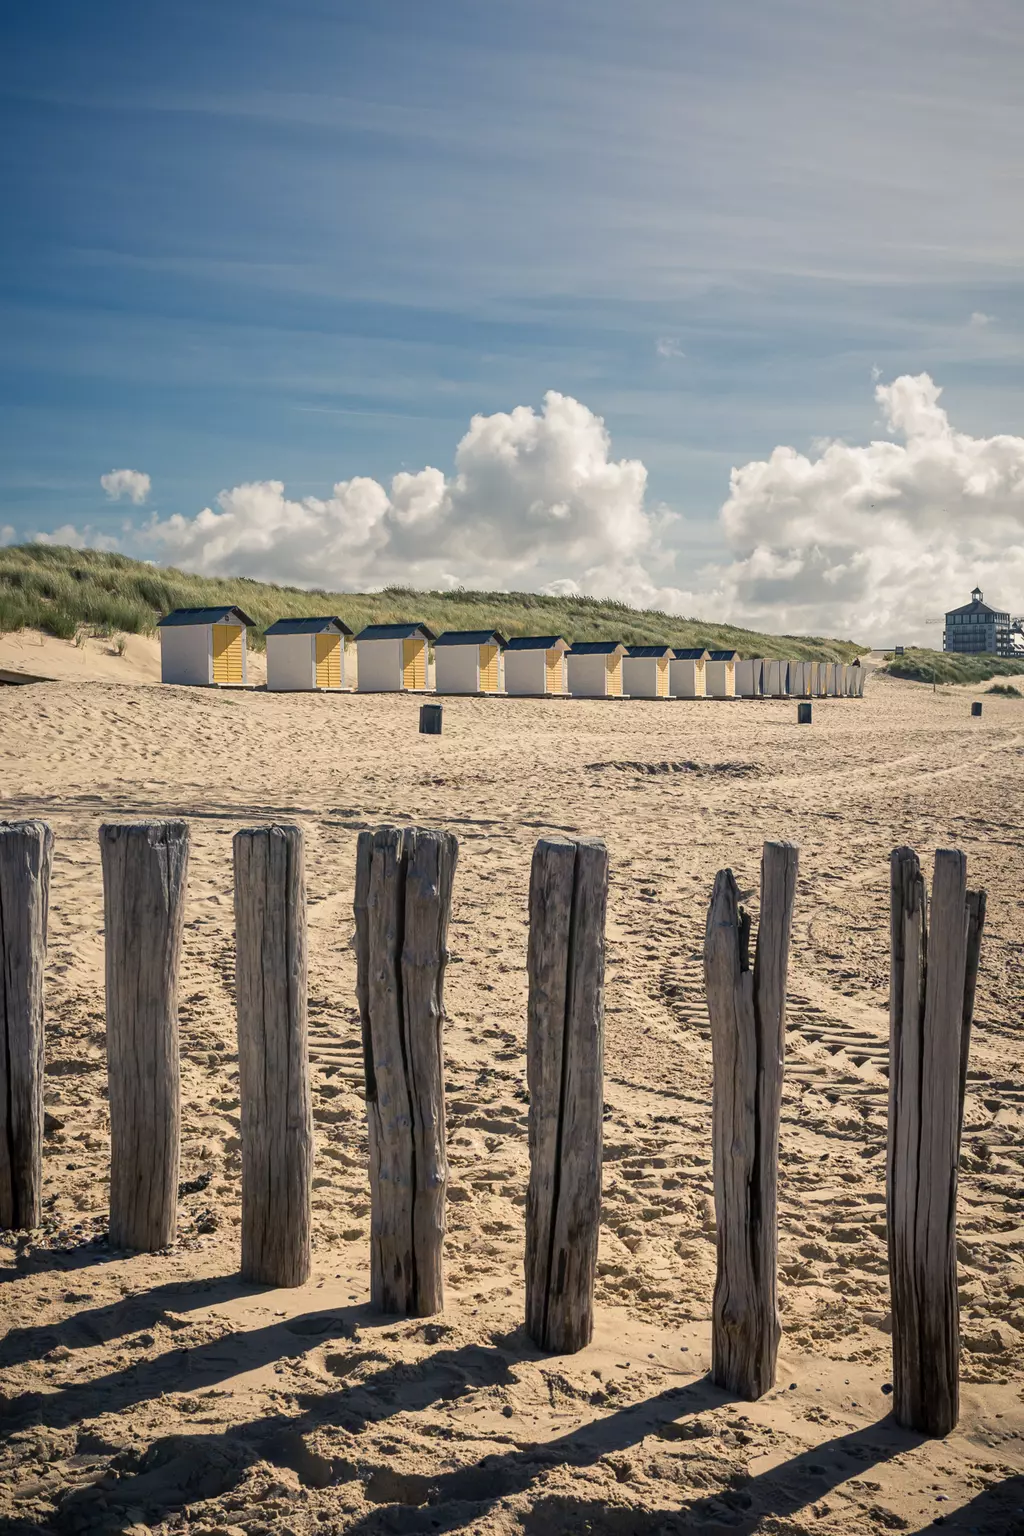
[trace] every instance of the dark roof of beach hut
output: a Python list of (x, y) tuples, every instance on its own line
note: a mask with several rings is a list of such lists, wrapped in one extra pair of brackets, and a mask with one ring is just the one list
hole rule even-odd
[(248, 627), (256, 627), (256, 622), (237, 606), (227, 605), (216, 607), (182, 608), (173, 611), (158, 621), (157, 627), (171, 627), (222, 623), (233, 619)]
[(266, 635), (307, 634), (333, 632), (351, 636), (353, 631), (337, 616), (320, 616), (316, 617), (284, 618), (279, 619), (266, 630)]
[(673, 656), (673, 648), (666, 645), (634, 645), (627, 647), (627, 658), (664, 658)]
[(699, 647), (694, 647), (690, 648), (676, 648), (673, 653), (673, 658), (679, 660), (705, 660), (710, 659), (710, 654), (705, 648)]
[(564, 648), (568, 649), (567, 643), (562, 636), (553, 635), (549, 636), (537, 636), (513, 637), (507, 641), (507, 650), (547, 650), (556, 648), (560, 645)]
[(380, 624), (367, 626), (356, 636), (356, 640), (390, 640), (424, 638), (432, 642), (436, 639), (434, 633), (423, 623), (398, 623), (396, 624)]
[(626, 654), (626, 648), (621, 642), (613, 640), (606, 641), (576, 642), (570, 648), (569, 655)]
[(507, 647), (508, 642), (497, 630), (473, 630), (471, 631), (445, 631), (434, 640), (435, 646), (496, 645), (503, 649)]

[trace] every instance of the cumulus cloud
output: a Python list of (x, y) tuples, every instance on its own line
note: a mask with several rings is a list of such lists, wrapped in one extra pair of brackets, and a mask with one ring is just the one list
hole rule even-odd
[(735, 618), (787, 631), (851, 635), (880, 643), (912, 640), (941, 645), (941, 627), (934, 623), (947, 608), (965, 600), (976, 581), (997, 604), (1019, 614), (1024, 608), (1024, 438), (1008, 434), (980, 439), (954, 429), (939, 401), (941, 390), (926, 373), (877, 385), (875, 396), (890, 432), (904, 441), (874, 441), (862, 447), (831, 441), (813, 459), (782, 445), (766, 461), (750, 462), (732, 473), (730, 495), (721, 512), (722, 528), (736, 558), (706, 573), (714, 604)]
[(5, 524), (0, 527), (0, 547), (4, 547), (13, 543), (15, 538), (15, 530), (13, 526)]
[(995, 317), (984, 312), (980, 311), (973, 311), (970, 317), (970, 325), (975, 328), (986, 328), (994, 323)]
[(69, 523), (50, 531), (35, 532), (30, 537), (30, 542), (43, 545), (54, 545), (111, 552), (119, 550), (119, 540), (114, 536), (96, 529), (88, 524), (81, 530)]
[(645, 507), (646, 469), (638, 460), (613, 460), (605, 423), (580, 402), (552, 390), (539, 413), (527, 406), (474, 418), (456, 450), (453, 475), (432, 467), (396, 474), (388, 487), (364, 476), (336, 483), (330, 497), (289, 498), (281, 480), (253, 482), (227, 490), (195, 517), (153, 518), (146, 536), (177, 563), (210, 574), (246, 574), (267, 579), (352, 590), (399, 581), (427, 586), (464, 584), (537, 589), (551, 582), (576, 581), (584, 590), (609, 592), (633, 581), (649, 582), (642, 561), (659, 537), (662, 518)]
[(151, 489), (151, 482), (149, 474), (126, 468), (114, 470), (101, 476), (100, 482), (109, 499), (115, 501), (127, 498), (136, 505), (142, 505), (148, 497)]
[(685, 354), (677, 337), (664, 336), (657, 339), (655, 349), (658, 356), (665, 359), (676, 358), (683, 358)]

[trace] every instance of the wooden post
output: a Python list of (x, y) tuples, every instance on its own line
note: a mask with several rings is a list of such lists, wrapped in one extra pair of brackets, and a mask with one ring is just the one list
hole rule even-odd
[(447, 1176), (442, 1035), (444, 977), (453, 880), (458, 856), (458, 841), (452, 834), (415, 828), (383, 827), (358, 837), (355, 897), (357, 989), (363, 1033), (370, 1156), (371, 1220), (371, 1303), (383, 1312), (426, 1317), (443, 1309), (443, 1246)]
[(275, 826), (239, 830), (234, 839), (236, 950), (236, 998), (241, 1118), (242, 1190), (241, 1277), (248, 1282), (278, 1286), (299, 1286), (309, 1278), (311, 1267), (311, 1199), (314, 1141), (308, 1057), (306, 908), (302, 831), (297, 826)]
[(753, 973), (749, 966), (750, 919), (740, 906), (732, 870), (721, 870), (716, 877), (706, 928), (705, 973), (713, 1058), (713, 1155), (717, 1240), (717, 1273), (713, 1304), (712, 1373), (716, 1384), (749, 1400), (757, 1399), (774, 1385), (780, 1327), (777, 1299), (777, 1186), (788, 954), (799, 850), (789, 843), (765, 843), (761, 871), (761, 911)]
[(111, 1133), (110, 1242), (112, 1247), (148, 1252), (164, 1247), (175, 1238), (180, 1128), (180, 1082), (177, 993), (189, 845), (188, 827), (181, 822), (102, 826), (99, 833), (104, 885), (107, 1047)]
[(41, 1213), (43, 1125), (44, 1010), (43, 981), (53, 837), (50, 828), (41, 821), (0, 822), (0, 1229), (30, 1229), (39, 1225)]
[(605, 925), (609, 857), (602, 842), (542, 839), (536, 845), (531, 872), (528, 962), (529, 993), (527, 1041), (530, 1171), (526, 1212), (526, 1330), (541, 1348), (559, 1354), (582, 1349), (592, 1337), (594, 1289), (601, 1207)]
[(944, 1436), (956, 1426), (959, 1410), (959, 1322), (956, 1255), (956, 1208), (957, 1176), (971, 1022), (985, 912), (985, 895), (966, 890), (966, 856), (957, 850), (936, 852), (930, 920), (926, 917), (926, 890), (916, 853), (900, 847), (891, 856), (890, 1090), (887, 1171), (887, 1216), (893, 1338), (893, 1410), (899, 1424), (929, 1435)]

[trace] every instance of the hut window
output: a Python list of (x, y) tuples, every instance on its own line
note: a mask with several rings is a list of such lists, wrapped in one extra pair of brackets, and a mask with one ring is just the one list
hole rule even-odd
[(622, 666), (621, 657), (616, 655), (608, 655), (607, 660), (607, 694), (617, 696), (622, 694)]
[(235, 625), (214, 624), (212, 628), (213, 681), (220, 684), (243, 682), (242, 628)]
[(316, 684), (318, 688), (339, 688), (341, 684), (341, 636), (328, 633), (315, 635), (316, 649)]
[(496, 692), (498, 687), (498, 646), (485, 644), (479, 647), (479, 687), (482, 692)]
[(556, 647), (545, 652), (546, 692), (559, 694), (563, 692), (563, 670), (562, 655)]
[(405, 639), (403, 643), (403, 687), (407, 689), (423, 689), (426, 685), (426, 642), (421, 639)]

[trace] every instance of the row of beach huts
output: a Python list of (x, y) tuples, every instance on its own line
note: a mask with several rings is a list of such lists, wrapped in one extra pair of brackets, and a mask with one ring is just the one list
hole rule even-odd
[[(559, 635), (506, 638), (495, 630), (449, 631), (436, 635), (423, 623), (372, 624), (356, 635), (336, 616), (281, 619), (266, 629), (267, 689), (273, 691), (429, 692), (454, 695), (613, 698), (729, 698), (863, 696), (865, 669), (859, 664), (777, 659), (742, 659), (738, 652), (653, 645), (628, 646), (610, 639), (569, 644)], [(255, 624), (239, 607), (177, 609), (159, 622), (162, 680), (167, 683), (235, 687), (248, 685), (246, 630)]]

